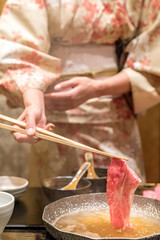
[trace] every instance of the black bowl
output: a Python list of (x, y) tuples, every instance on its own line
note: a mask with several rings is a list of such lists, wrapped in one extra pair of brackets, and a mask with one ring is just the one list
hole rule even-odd
[[(107, 170), (109, 169), (105, 168), (95, 168), (95, 171), (96, 173), (99, 178), (87, 178), (87, 171), (84, 175), (82, 179), (89, 180), (91, 182), (91, 186), (89, 192), (91, 193), (95, 193), (106, 192), (107, 176)], [(77, 171), (78, 170), (76, 170), (71, 173), (74, 175), (75, 175)]]
[(60, 188), (62, 188), (71, 182), (73, 178), (73, 176), (58, 176), (56, 177), (47, 178), (43, 179), (42, 184), (44, 191), (47, 197), (50, 202), (55, 201), (62, 198), (75, 195), (84, 194), (89, 193), (91, 185), (90, 181), (83, 179), (80, 180), (75, 190), (65, 190)]

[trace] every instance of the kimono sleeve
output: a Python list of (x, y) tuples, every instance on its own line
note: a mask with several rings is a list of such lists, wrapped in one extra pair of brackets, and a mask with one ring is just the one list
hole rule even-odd
[(50, 56), (48, 53), (50, 46), (50, 37), (48, 31), (48, 20), (46, 8), (44, 0), (35, 1), (31, 0), (8, 0), (4, 6), (0, 20), (0, 92), (4, 94), (8, 99), (10, 105), (15, 106), (22, 106), (23, 104), (22, 95), (25, 90), (29, 88), (36, 88), (45, 91), (49, 85), (59, 77), (60, 65), (60, 59)]
[(124, 70), (128, 75), (131, 83), (132, 93), (134, 108), (134, 113), (140, 113), (157, 104), (160, 103), (160, 3), (154, 4), (153, 6), (153, 1), (144, 1), (149, 3), (146, 4), (144, 9), (143, 9), (138, 31), (137, 37), (133, 39), (127, 47), (125, 52), (128, 52), (128, 56), (124, 66)]

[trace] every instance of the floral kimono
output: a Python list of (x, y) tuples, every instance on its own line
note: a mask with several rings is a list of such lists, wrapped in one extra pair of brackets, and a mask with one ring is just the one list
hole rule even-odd
[[(138, 0), (132, 1), (113, 0), (7, 0), (0, 19), (0, 91), (7, 97), (7, 101), (10, 106), (23, 106), (22, 93), (29, 88), (36, 88), (41, 90), (45, 93), (54, 91), (54, 85), (59, 81), (65, 81), (75, 76), (89, 76), (97, 81), (115, 74), (122, 68), (128, 75), (131, 83), (133, 108), (131, 108), (127, 96), (105, 96), (89, 100), (75, 109), (60, 112), (51, 110), (46, 112), (48, 121), (55, 124), (55, 132), (100, 150), (125, 156), (129, 158), (128, 164), (145, 182), (145, 175), (143, 165), (143, 157), (140, 138), (135, 115), (142, 112), (160, 102), (160, 43), (160, 2), (155, 0)], [(81, 165), (84, 160), (84, 151), (59, 144), (41, 141), (32, 147), (31, 157), (38, 166), (41, 178), (57, 175), (71, 174), (71, 171)], [(111, 159), (94, 153), (95, 167), (107, 167)], [(122, 47), (117, 49), (117, 43)], [(117, 55), (120, 61), (117, 65)]]

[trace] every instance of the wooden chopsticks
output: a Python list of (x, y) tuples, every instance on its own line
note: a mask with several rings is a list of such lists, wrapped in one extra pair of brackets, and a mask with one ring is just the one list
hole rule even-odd
[[(86, 150), (87, 151), (96, 153), (102, 155), (106, 156), (111, 157), (119, 158), (124, 160), (128, 160), (127, 158), (122, 156), (118, 156), (114, 154), (104, 152), (94, 148), (88, 146), (75, 141), (68, 138), (64, 137), (52, 132), (46, 130), (38, 127), (36, 127), (36, 137), (47, 140), (70, 146)], [(8, 117), (4, 115), (0, 114), (0, 119), (4, 121), (6, 121), (15, 125), (16, 125), (22, 128), (20, 128), (2, 123), (0, 123), (0, 128), (7, 129), (7, 130), (19, 132), (23, 134), (26, 134), (26, 123), (12, 118)]]

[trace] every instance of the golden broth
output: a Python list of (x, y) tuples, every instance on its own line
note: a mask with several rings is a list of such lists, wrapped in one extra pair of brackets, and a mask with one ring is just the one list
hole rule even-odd
[(111, 224), (109, 217), (109, 214), (103, 210), (93, 211), (88, 211), (88, 209), (86, 213), (86, 211), (82, 211), (77, 213), (69, 214), (63, 216), (58, 219), (54, 224), (55, 227), (62, 231), (70, 232), (95, 238), (114, 237), (118, 237), (137, 238), (149, 235), (156, 233), (160, 233), (160, 222), (150, 218), (148, 219), (144, 217), (136, 216), (138, 217), (130, 217), (130, 223), (133, 227), (126, 229), (114, 229)]

